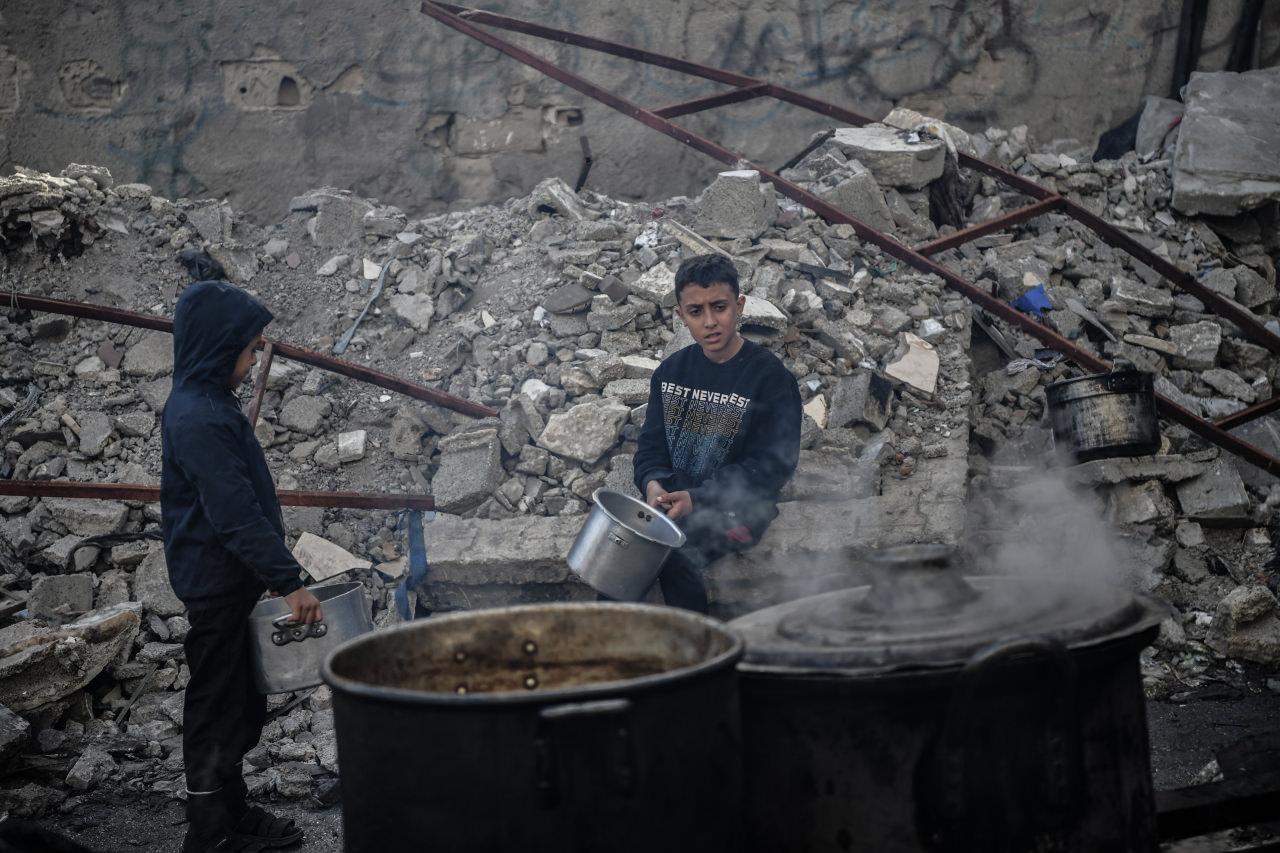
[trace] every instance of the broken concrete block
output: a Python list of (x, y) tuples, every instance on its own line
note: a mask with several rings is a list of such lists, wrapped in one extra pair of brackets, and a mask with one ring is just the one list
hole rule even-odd
[(825, 201), (871, 226), (882, 231), (892, 231), (894, 224), (893, 218), (876, 178), (865, 168), (857, 168), (851, 175), (844, 177), (836, 184), (818, 189), (817, 194)]
[(120, 532), (128, 517), (128, 507), (118, 501), (100, 501), (65, 498), (44, 498), (41, 503), (54, 519), (71, 533), (84, 537)]
[(97, 411), (82, 413), (77, 419), (80, 428), (79, 435), (79, 450), (86, 456), (91, 458), (99, 456), (113, 435), (113, 427), (110, 417), (102, 412)]
[(331, 412), (331, 403), (323, 397), (308, 395), (300, 395), (287, 402), (279, 414), (279, 423), (288, 429), (308, 435), (315, 435), (321, 431), (325, 417)]
[(54, 572), (73, 571), (79, 572), (89, 569), (98, 558), (101, 549), (90, 546), (78, 547), (84, 536), (75, 534), (67, 534), (32, 556), (34, 566)]
[(572, 188), (560, 178), (548, 178), (539, 183), (529, 195), (529, 214), (536, 215), (542, 207), (553, 211), (572, 221), (582, 221), (587, 217), (586, 210)]
[(868, 168), (881, 186), (892, 187), (904, 186), (919, 189), (943, 175), (947, 146), (937, 138), (879, 124), (870, 124), (862, 127), (837, 129), (831, 141), (848, 159), (855, 159)]
[(1146, 96), (1144, 100), (1144, 104), (1138, 126), (1134, 150), (1141, 156), (1157, 153), (1162, 148), (1171, 129), (1183, 115), (1185, 108), (1182, 102), (1156, 96)]
[(789, 322), (787, 316), (771, 303), (766, 300), (749, 295), (746, 296), (742, 315), (740, 319), (740, 327), (749, 329), (753, 327), (781, 331), (785, 331)]
[(0, 768), (5, 767), (10, 759), (20, 753), (23, 747), (30, 739), (30, 724), (23, 718), (6, 707), (0, 705)]
[(134, 601), (114, 607), (92, 612), (61, 628), (40, 628), (31, 623), (17, 623), (0, 630), (0, 703), (19, 713), (53, 702), (83, 688), (125, 649), (130, 647), (139, 627), (142, 606)]
[(148, 611), (164, 617), (180, 615), (185, 612), (185, 605), (177, 598), (170, 583), (163, 547), (153, 543), (147, 555), (139, 565), (134, 574), (134, 596)]
[(142, 337), (127, 350), (122, 363), (122, 369), (126, 374), (151, 378), (172, 373), (173, 367), (173, 340), (171, 335), (157, 331), (148, 331), (143, 333)]
[(1234, 372), (1221, 368), (1213, 368), (1201, 371), (1199, 375), (1200, 379), (1212, 388), (1227, 396), (1240, 400), (1246, 403), (1253, 403), (1256, 399), (1256, 393), (1250, 385)]
[(1212, 321), (1206, 320), (1184, 325), (1171, 326), (1169, 330), (1169, 338), (1177, 348), (1178, 354), (1174, 359), (1174, 366), (1197, 370), (1202, 370), (1214, 367), (1222, 338), (1221, 326)]
[[(1273, 456), (1280, 456), (1280, 417), (1272, 416), (1261, 417), (1232, 430), (1231, 434)], [(1238, 467), (1238, 471), (1244, 481), (1255, 488), (1266, 490), (1277, 482), (1277, 477), (1253, 465), (1241, 461)]]
[(868, 370), (863, 369), (840, 379), (833, 393), (830, 412), (826, 425), (835, 428), (851, 427), (865, 424), (877, 431), (884, 430), (889, 418), (892, 400), (892, 386), (888, 381)]
[(581, 312), (588, 308), (595, 294), (576, 282), (570, 282), (554, 289), (544, 298), (541, 304), (548, 311), (554, 314), (569, 314)]
[(89, 791), (98, 785), (117, 769), (117, 764), (107, 751), (96, 745), (89, 745), (70, 768), (64, 780), (70, 788), (80, 791)]
[(1128, 312), (1147, 317), (1158, 318), (1171, 316), (1173, 309), (1173, 296), (1169, 292), (1155, 288), (1146, 286), (1127, 278), (1118, 277), (1112, 281), (1111, 298)]
[(1242, 264), (1234, 268), (1231, 272), (1235, 282), (1234, 292), (1227, 295), (1248, 308), (1258, 308), (1276, 299), (1277, 295), (1276, 285), (1248, 266)]
[(345, 191), (332, 188), (321, 188), (290, 200), (290, 212), (314, 212), (306, 227), (314, 245), (324, 248), (338, 248), (360, 243), (364, 236), (363, 217), (375, 208), (372, 204)]
[(392, 312), (418, 332), (425, 332), (429, 330), (432, 320), (436, 313), (435, 303), (430, 295), (422, 293), (399, 293), (389, 298), (389, 304)]
[(343, 463), (354, 462), (363, 458), (366, 452), (367, 430), (361, 429), (339, 433), (337, 440), (337, 448), (338, 462)]
[(905, 352), (884, 367), (884, 373), (928, 394), (933, 394), (936, 389), (940, 360), (936, 350), (932, 345), (910, 332), (905, 332), (901, 334), (906, 347)]
[(537, 441), (538, 445), (558, 455), (589, 464), (595, 463), (616, 443), (622, 428), (628, 421), (631, 408), (614, 400), (603, 399), (573, 406), (568, 412), (552, 415)]
[(407, 408), (400, 408), (393, 417), (389, 432), (389, 448), (394, 458), (403, 461), (415, 462), (421, 449), (421, 441), (426, 429), (424, 421), (414, 410)]
[(1233, 657), (1237, 657), (1268, 665), (1280, 664), (1280, 617), (1277, 613), (1276, 597), (1262, 584), (1245, 584), (1235, 588), (1219, 603), (1214, 617), (1211, 644)]
[(1111, 520), (1119, 524), (1141, 524), (1160, 521), (1173, 515), (1174, 511), (1173, 503), (1165, 494), (1161, 483), (1155, 479), (1138, 484), (1122, 483), (1112, 488), (1108, 496), (1108, 513)]
[(1234, 463), (1227, 458), (1219, 457), (1210, 465), (1208, 470), (1199, 477), (1179, 483), (1176, 488), (1179, 502), (1185, 515), (1192, 518), (1242, 518), (1248, 516), (1250, 502), (1244, 483)]
[(1172, 206), (1183, 213), (1230, 216), (1280, 197), (1280, 67), (1244, 72), (1193, 73), (1182, 94), (1186, 108), (1179, 132), (1174, 162)]
[(603, 392), (606, 397), (618, 400), (630, 407), (641, 405), (648, 401), (649, 391), (649, 381), (642, 379), (624, 379), (609, 382), (605, 387)]
[(302, 532), (291, 552), (308, 576), (315, 581), (323, 581), (347, 571), (355, 569), (367, 569), (371, 567), (371, 562), (357, 558), (348, 551), (336, 544), (309, 532)]
[(964, 129), (904, 107), (896, 107), (882, 119), (882, 124), (908, 131), (923, 129), (945, 140), (949, 139), (958, 152), (977, 155), (970, 136)]
[(645, 272), (637, 279), (626, 287), (631, 294), (665, 308), (670, 308), (676, 305), (675, 281), (675, 273), (664, 264), (656, 264)]
[(654, 359), (642, 356), (628, 355), (621, 358), (625, 372), (624, 378), (631, 379), (649, 379), (661, 363)]
[(776, 193), (772, 185), (761, 182), (759, 173), (753, 170), (735, 170), (723, 172), (700, 194), (695, 203), (696, 216), (693, 226), (696, 232), (705, 237), (738, 238), (756, 239), (773, 223), (777, 215)]
[(439, 467), (431, 483), (433, 496), (438, 510), (448, 513), (460, 513), (474, 508), (483, 502), (501, 484), (503, 477), (501, 462), (501, 444), (496, 427), (469, 431), (441, 439), (439, 446), (441, 454)]
[(34, 618), (47, 620), (66, 619), (90, 611), (93, 607), (94, 578), (89, 574), (66, 574), (40, 577), (33, 582), (28, 601), (28, 609)]

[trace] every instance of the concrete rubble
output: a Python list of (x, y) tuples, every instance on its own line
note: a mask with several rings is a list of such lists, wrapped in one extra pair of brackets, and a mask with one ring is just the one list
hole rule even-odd
[[(227, 205), (164, 199), (142, 184), (115, 185), (105, 170), (76, 167), (59, 176), (23, 171), (0, 180), (0, 233), (7, 242), (6, 287), (167, 315), (185, 279), (172, 257), (183, 247), (204, 245), (277, 316), (268, 334), (325, 352), (363, 311), (384, 263), (386, 282), (343, 357), (492, 406), (500, 416), (478, 420), (280, 359), (272, 367), (256, 433), (281, 488), (434, 494), (439, 513), (425, 525), (430, 571), (415, 591), (418, 605), (434, 612), (524, 602), (594, 598), (562, 561), (598, 487), (628, 489), (651, 376), (662, 357), (690, 341), (674, 311), (674, 268), (692, 252), (723, 251), (737, 264), (749, 306), (743, 332), (776, 353), (798, 383), (805, 411), (799, 472), (783, 493), (779, 517), (758, 547), (715, 564), (708, 578), (714, 614), (723, 617), (860, 580), (851, 547), (939, 540), (978, 549), (1018, 512), (1013, 484), (1051, 460), (1044, 387), (1078, 373), (1002, 322), (991, 323), (1023, 366), (1016, 370), (976, 326), (967, 300), (778, 196), (751, 171), (712, 173), (701, 195), (632, 204), (547, 179), (525, 199), (422, 219), (340, 190), (320, 189), (294, 198), (284, 220), (262, 229)], [(22, 772), (0, 785), (0, 796), (14, 815), (58, 809), (112, 785), (177, 795), (181, 790), (182, 641), (188, 627), (156, 542), (128, 540), (159, 525), (155, 504), (0, 497), (0, 588), (26, 597), (25, 609), (0, 626), (0, 761), (38, 754), (42, 773)], [(1095, 164), (1082, 149), (1040, 149), (1024, 127), (970, 134), (926, 116), (896, 110), (881, 127), (838, 130), (786, 174), (854, 215), (912, 244), (949, 232), (931, 220), (930, 194), (952, 146), (997, 161), (1091, 208), (1263, 317), (1275, 312), (1276, 205), (1213, 221), (1189, 218), (1172, 209), (1172, 164), (1131, 155)], [(1162, 645), (1145, 659), (1149, 690), (1158, 693), (1219, 665), (1276, 660), (1280, 621), (1265, 566), (1280, 493), (1275, 480), (1167, 423), (1158, 456), (1063, 467), (1064, 478), (1114, 521), (1150, 589), (1176, 608)], [(1009, 301), (1041, 285), (1052, 304), (1044, 321), (1104, 358), (1132, 360), (1185, 405), (1214, 418), (1272, 396), (1279, 376), (1271, 355), (1152, 272), (1051, 213), (940, 258)], [(100, 323), (8, 310), (0, 314), (0, 419), (35, 389), (35, 405), (0, 428), (1, 477), (156, 483), (159, 470), (158, 418), (173, 374), (168, 336)], [(397, 621), (388, 599), (406, 570), (406, 514), (298, 507), (285, 511), (289, 542), (313, 576), (364, 584), (379, 626)], [(254, 796), (306, 798), (338, 771), (329, 693), (324, 689), (272, 698), (269, 728), (247, 761)], [(988, 178), (972, 175), (963, 193), (969, 225), (1026, 203)], [(1237, 430), (1262, 447), (1280, 448), (1275, 415)], [(124, 535), (79, 549), (85, 537)]]

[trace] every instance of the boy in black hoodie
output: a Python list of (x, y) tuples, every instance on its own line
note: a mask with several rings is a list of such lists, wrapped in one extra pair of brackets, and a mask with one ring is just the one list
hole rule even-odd
[(721, 254), (690, 257), (678, 269), (675, 280), (678, 313), (696, 342), (665, 359), (652, 376), (647, 412), (634, 461), (635, 483), (647, 502), (680, 523), (687, 536), (686, 545), (671, 554), (658, 579), (667, 604), (706, 613), (709, 604), (700, 573), (710, 563), (729, 552), (743, 550), (756, 543), (776, 514), (777, 493), (797, 469), (802, 405), (796, 380), (777, 358), (765, 348), (743, 339), (737, 328), (746, 299), (739, 294), (738, 275), (733, 263)]
[(263, 328), (273, 319), (269, 311), (245, 292), (224, 281), (203, 281), (188, 287), (177, 301), (173, 325), (174, 359), (173, 388), (162, 414), (161, 514), (166, 559), (172, 588), (187, 607), (190, 626), (184, 645), (190, 676), (184, 703), (183, 750), (187, 784), (188, 829), (183, 852), (285, 846), (301, 840), (302, 832), (291, 822), (247, 804), (240, 762), (260, 738), (266, 712), (266, 698), (256, 691), (252, 673), (249, 614), (264, 591), (283, 596), (295, 621), (311, 623), (321, 618), (320, 602), (300, 583), (301, 568), (286, 546), (281, 512), (265, 457), (232, 391), (250, 371)]

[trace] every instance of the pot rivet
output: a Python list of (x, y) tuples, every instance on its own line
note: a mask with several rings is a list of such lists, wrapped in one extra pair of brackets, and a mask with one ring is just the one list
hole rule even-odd
[(536, 676), (532, 675), (527, 675), (524, 680), (524, 686), (528, 689), (535, 689), (538, 685), (538, 680)]
[(524, 642), (522, 647), (524, 652), (531, 655), (537, 653), (537, 647), (536, 643), (530, 640)]
[(455, 662), (460, 663), (464, 662), (467, 658), (467, 653), (464, 651), (457, 651), (454, 655)]
[(468, 687), (464, 684), (460, 684), (455, 688), (455, 692), (460, 695), (468, 694)]

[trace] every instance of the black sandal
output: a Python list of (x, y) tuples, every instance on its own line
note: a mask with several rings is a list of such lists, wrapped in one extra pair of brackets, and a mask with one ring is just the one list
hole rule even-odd
[(269, 848), (285, 847), (299, 842), (303, 836), (303, 830), (295, 824), (293, 820), (274, 815), (257, 806), (251, 806), (238, 821), (232, 833), (237, 840), (254, 843)]

